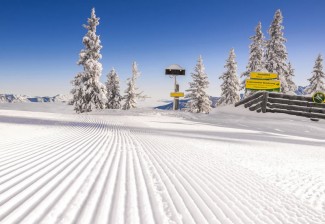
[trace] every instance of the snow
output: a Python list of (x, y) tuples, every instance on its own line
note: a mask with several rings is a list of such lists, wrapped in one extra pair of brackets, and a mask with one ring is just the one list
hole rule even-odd
[(0, 104), (0, 223), (201, 223), (325, 223), (325, 180), (324, 121), (314, 122), (304, 118), (282, 114), (260, 114), (251, 112), (244, 108), (236, 108), (231, 105), (213, 109), (210, 114), (194, 114), (185, 112), (156, 110), (149, 107), (130, 110), (108, 110), (91, 113), (75, 114), (72, 107), (61, 103), (41, 104), (8, 104)]
[(181, 67), (181, 66), (177, 64), (173, 64), (171, 65), (167, 68), (165, 69), (174, 70), (183, 70), (185, 69)]

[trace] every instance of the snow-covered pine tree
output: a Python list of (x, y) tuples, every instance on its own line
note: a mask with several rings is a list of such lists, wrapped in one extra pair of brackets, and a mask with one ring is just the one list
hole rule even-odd
[(289, 92), (289, 88), (285, 75), (281, 75), (281, 77), (279, 74), (279, 78), (281, 85), (281, 89), (279, 90), (283, 93), (287, 93)]
[(133, 62), (132, 67), (132, 77), (130, 78), (128, 78), (127, 84), (127, 88), (125, 91), (126, 94), (124, 96), (125, 101), (122, 109), (124, 110), (128, 110), (134, 108), (136, 108), (137, 102), (137, 98), (142, 94), (137, 92), (138, 88), (136, 86), (136, 79), (140, 76), (140, 72), (138, 71), (138, 67), (136, 62)]
[(270, 39), (266, 41), (265, 65), (268, 72), (278, 73), (281, 84), (281, 92), (285, 93), (289, 91), (285, 75), (287, 71), (287, 51), (285, 46), (286, 40), (283, 35), (283, 31), (284, 27), (282, 26), (283, 18), (280, 10), (276, 10), (273, 21), (268, 31)]
[(297, 86), (295, 84), (292, 79), (294, 76), (294, 68), (293, 70), (292, 66), (290, 62), (288, 63), (287, 72), (285, 73), (285, 77), (288, 87), (288, 91), (293, 92), (295, 92), (297, 90)]
[(202, 58), (200, 55), (197, 63), (193, 73), (191, 74), (193, 81), (188, 84), (190, 84), (190, 88), (185, 91), (190, 92), (185, 96), (190, 99), (189, 100), (186, 105), (187, 111), (197, 113), (209, 113), (211, 110), (211, 102), (208, 95), (207, 96), (206, 90), (208, 87), (209, 83), (207, 75), (205, 72), (205, 69)]
[(107, 103), (106, 105), (108, 109), (120, 109), (121, 107), (121, 103), (122, 97), (120, 94), (120, 90), (119, 79), (117, 74), (114, 68), (113, 68), (107, 76), (106, 88), (107, 92)]
[(325, 92), (325, 74), (323, 70), (323, 59), (321, 54), (320, 53), (316, 59), (315, 64), (313, 68), (312, 77), (309, 79), (307, 80), (311, 83), (310, 84), (305, 90), (305, 94), (312, 94), (318, 91), (323, 92)]
[(79, 60), (77, 64), (83, 66), (84, 71), (77, 74), (72, 82), (73, 88), (70, 92), (73, 94), (73, 98), (70, 104), (74, 105), (74, 110), (78, 113), (89, 112), (95, 109), (101, 109), (105, 108), (106, 98), (105, 94), (106, 94), (105, 86), (99, 81), (102, 71), (102, 66), (99, 61), (101, 58), (100, 49), (102, 48), (99, 36), (96, 35), (96, 28), (99, 24), (99, 18), (95, 14), (95, 9), (93, 8), (91, 12), (91, 18), (88, 18), (88, 25), (83, 26), (88, 30), (87, 34), (83, 38), (83, 42), (85, 49), (81, 50), (79, 56)]
[[(241, 90), (245, 89), (246, 81), (246, 79), (250, 77), (250, 72), (258, 71), (262, 71), (264, 68), (264, 60), (265, 42), (265, 38), (262, 31), (262, 27), (261, 22), (259, 22), (255, 30), (255, 35), (249, 38), (252, 42), (249, 47), (250, 51), (249, 52), (249, 59), (248, 64), (246, 67), (246, 71), (242, 73), (240, 77), (244, 79), (242, 80), (241, 84), (240, 89)], [(245, 90), (245, 97), (251, 95), (254, 91), (249, 90)]]
[(236, 55), (235, 54), (234, 49), (231, 49), (229, 56), (224, 67), (226, 68), (226, 72), (225, 72), (218, 78), (223, 80), (223, 82), (221, 86), (221, 97), (218, 101), (217, 105), (224, 105), (233, 104), (239, 101), (240, 99), (239, 92), (239, 88), (240, 88), (238, 79), (237, 74), (237, 64), (235, 60)]

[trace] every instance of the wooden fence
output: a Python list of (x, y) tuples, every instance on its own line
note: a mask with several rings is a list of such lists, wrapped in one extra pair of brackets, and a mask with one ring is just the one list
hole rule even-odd
[(283, 113), (311, 118), (316, 118), (325, 119), (325, 103), (319, 104), (313, 102), (312, 97), (289, 95), (279, 93), (262, 91), (259, 91), (254, 94), (242, 100), (235, 104), (236, 107), (242, 105), (252, 111), (260, 112), (264, 113), (268, 112), (275, 113)]

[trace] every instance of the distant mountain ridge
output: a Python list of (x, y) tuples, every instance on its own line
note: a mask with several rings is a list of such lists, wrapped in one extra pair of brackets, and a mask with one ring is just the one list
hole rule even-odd
[[(73, 97), (69, 94), (59, 94), (55, 96), (52, 97), (46, 96), (41, 97), (39, 96), (32, 97), (24, 95), (10, 94), (0, 94), (0, 103), (26, 103), (31, 102), (35, 103), (44, 102), (63, 102), (65, 103), (69, 101)], [(172, 110), (173, 106), (173, 102), (171, 100), (170, 102), (166, 102), (167, 104), (155, 107), (156, 109), (171, 110)], [(296, 95), (304, 95), (304, 91), (307, 86), (298, 86), (297, 90), (295, 92)], [(184, 100), (180, 100), (180, 109), (185, 108), (186, 102), (187, 104), (188, 99), (182, 99)], [(212, 102), (212, 107), (215, 107), (215, 105), (217, 101), (220, 97), (209, 97)], [(242, 95), (241, 93), (241, 97), (242, 99)]]
[(68, 94), (68, 95), (59, 94), (55, 96), (51, 97), (47, 96), (41, 97), (38, 96), (32, 97), (24, 95), (8, 94), (0, 94), (0, 103), (26, 103), (31, 102), (35, 103), (40, 102), (67, 102), (71, 99), (71, 95)]
[(304, 95), (304, 92), (307, 86), (302, 87), (304, 86), (298, 86), (297, 90), (294, 92), (298, 95)]

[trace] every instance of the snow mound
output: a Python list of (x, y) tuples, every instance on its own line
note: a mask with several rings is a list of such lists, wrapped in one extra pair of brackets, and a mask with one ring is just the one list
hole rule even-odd
[[(133, 111), (107, 110), (107, 114), (63, 114), (58, 106), (56, 113), (32, 112), (14, 110), (0, 110), (0, 205), (0, 223), (45, 223), (49, 224), (62, 223), (160, 223), (255, 223), (262, 224), (283, 223), (290, 224), (325, 224), (325, 178), (324, 125), (288, 116), (265, 116), (261, 114), (247, 113), (231, 105), (213, 109), (211, 114), (194, 114), (178, 111), (160, 111), (151, 109), (152, 113), (132, 115)], [(18, 108), (25, 106), (50, 108), (61, 104), (41, 103), (37, 104), (9, 104)], [(173, 116), (172, 114), (192, 115), (196, 120)]]

